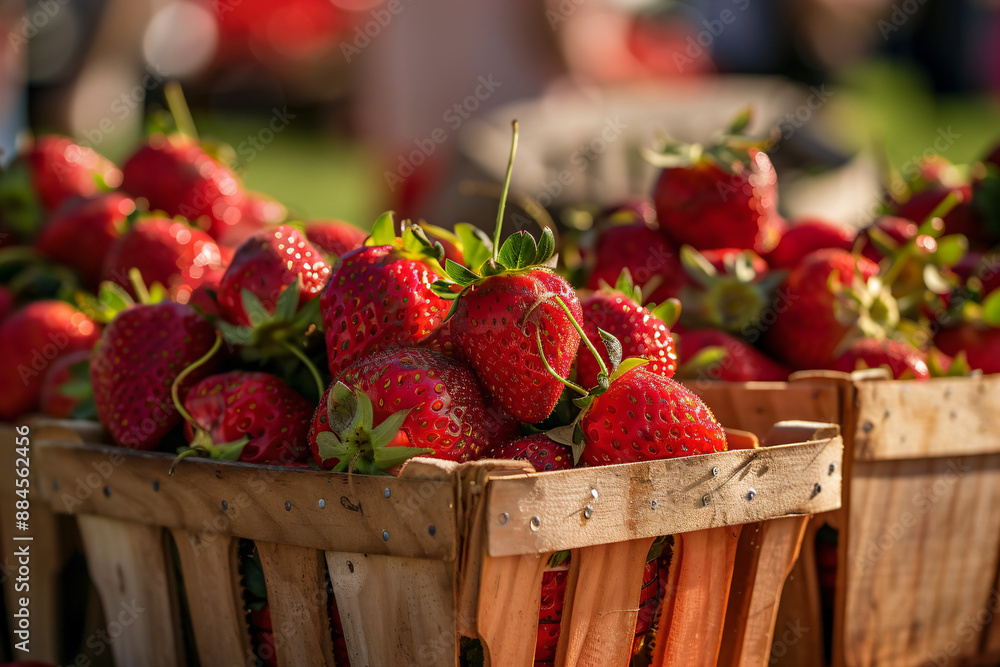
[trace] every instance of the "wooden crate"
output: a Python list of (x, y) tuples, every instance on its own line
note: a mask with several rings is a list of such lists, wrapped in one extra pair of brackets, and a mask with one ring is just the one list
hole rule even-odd
[(838, 667), (1000, 664), (1000, 624), (993, 619), (1000, 607), (997, 590), (1000, 555), (1000, 376), (890, 382), (882, 372), (866, 372), (858, 374), (820, 373), (801, 374), (790, 383), (691, 383), (724, 423), (753, 431), (770, 419), (817, 419), (839, 423), (846, 441), (844, 507), (837, 512), (816, 518), (802, 549), (804, 553), (786, 587), (778, 628), (789, 625), (810, 630), (775, 651), (774, 665), (818, 665), (823, 663), (823, 633), (815, 631), (820, 625), (816, 573), (811, 555), (813, 530), (824, 522), (839, 530), (837, 583), (832, 636), (832, 662)]
[[(329, 573), (353, 665), (457, 665), (458, 636), (479, 637), (490, 665), (532, 665), (542, 575), (551, 552), (573, 550), (556, 665), (624, 665), (628, 662), (647, 550), (657, 535), (676, 535), (668, 595), (657, 640), (656, 665), (765, 665), (782, 585), (798, 554), (808, 515), (839, 508), (843, 444), (835, 426), (791, 422), (774, 428), (763, 447), (674, 460), (545, 473), (528, 472), (517, 462), (485, 461), (460, 465), (426, 459), (411, 460), (399, 478), (371, 477), (188, 459), (169, 477), (170, 456), (73, 442), (67, 435), (35, 443), (36, 462), (53, 511), (76, 516), (106, 618), (129, 621), (111, 647), (118, 665), (186, 665), (180, 616), (189, 614), (201, 664), (247, 664), (250, 647), (240, 585), (237, 552), (240, 537), (255, 541), (264, 568), (279, 665), (333, 664), (324, 581)], [(82, 473), (107, 463), (115, 468), (99, 491), (82, 498), (73, 494)], [(753, 447), (754, 437), (733, 433), (732, 444)], [(181, 586), (188, 606), (181, 610)]]

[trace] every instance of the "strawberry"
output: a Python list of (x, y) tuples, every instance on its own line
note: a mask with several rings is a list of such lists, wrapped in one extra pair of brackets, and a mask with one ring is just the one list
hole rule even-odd
[(675, 381), (644, 369), (623, 364), (612, 374), (609, 389), (595, 397), (580, 421), (584, 445), (581, 459), (588, 465), (604, 465), (705, 454), (726, 450), (726, 435), (710, 410), (697, 396)]
[(1000, 289), (1000, 254), (995, 252), (985, 253), (972, 251), (966, 254), (958, 263), (951, 267), (954, 272), (961, 277), (968, 287), (983, 295), (990, 294)]
[(541, 600), (534, 658), (536, 667), (554, 660), (561, 628), (561, 621), (567, 584), (570, 553), (565, 551), (554, 553), (549, 562), (549, 567), (544, 571), (541, 587)]
[(280, 224), (286, 221), (288, 217), (288, 211), (280, 202), (266, 194), (250, 191), (244, 191), (241, 228), (246, 228), (248, 234), (270, 226)]
[(510, 236), (501, 247), (502, 221), (517, 144), (518, 126), (514, 120), (512, 145), (491, 246), (474, 242), (463, 244), (463, 256), (469, 267), (447, 260), (445, 268), (450, 280), (437, 281), (433, 287), (440, 296), (456, 300), (453, 310), (452, 333), (464, 359), (474, 368), (481, 382), (505, 411), (518, 420), (531, 423), (541, 422), (552, 413), (565, 385), (585, 394), (585, 390), (567, 380), (580, 341), (582, 313), (575, 291), (565, 279), (543, 266), (554, 254), (555, 242), (552, 230), (546, 227), (537, 244), (531, 235), (523, 231)]
[(830, 367), (830, 369), (849, 373), (864, 368), (888, 367), (895, 379), (928, 379), (930, 375), (925, 355), (911, 346), (901, 342), (889, 339), (862, 338), (852, 342), (845, 352), (838, 357)]
[[(237, 250), (218, 287), (218, 302), (225, 319), (231, 324), (241, 326), (261, 324), (258, 320), (275, 314), (280, 295), (294, 285), (298, 290), (297, 309), (320, 293), (330, 276), (330, 269), (317, 249), (294, 227), (282, 225), (258, 232), (246, 240)], [(247, 295), (256, 299), (253, 316), (245, 310)]]
[(90, 286), (95, 287), (100, 281), (103, 264), (113, 245), (125, 228), (128, 216), (136, 209), (133, 200), (116, 193), (108, 193), (86, 198), (79, 198), (68, 200), (44, 226), (34, 244), (35, 249), (49, 259), (66, 265), (78, 272)]
[[(757, 326), (766, 310), (773, 306), (778, 288), (785, 282), (787, 271), (781, 270), (768, 272), (766, 264), (754, 253), (748, 250), (726, 257), (722, 263), (723, 270), (719, 271), (707, 257), (690, 246), (681, 246), (680, 258), (690, 282), (679, 290), (679, 299), (682, 304), (681, 321), (686, 328), (712, 327), (740, 334)], [(764, 269), (763, 274), (756, 269), (762, 264)]]
[[(171, 398), (171, 387), (179, 374), (211, 350), (215, 336), (214, 328), (190, 306), (169, 302), (133, 306), (119, 312), (105, 329), (91, 359), (90, 374), (98, 416), (118, 445), (143, 450), (154, 449), (166, 434), (181, 422), (181, 415)], [(213, 370), (214, 360), (210, 360), (189, 377), (193, 383)]]
[(362, 246), (368, 233), (348, 223), (337, 220), (320, 220), (306, 223), (305, 228), (306, 235), (310, 242), (329, 257), (339, 257)]
[(93, 398), (88, 374), (90, 350), (79, 350), (59, 357), (45, 374), (41, 390), (40, 407), (41, 412), (48, 416), (63, 419), (88, 417), (92, 419), (97, 415), (90, 415), (93, 408)]
[(688, 280), (675, 248), (657, 232), (642, 222), (608, 227), (598, 238), (595, 249), (595, 262), (588, 284), (589, 289), (598, 290), (602, 284), (615, 285), (623, 270), (627, 269), (635, 283), (647, 298), (657, 303), (676, 296), (679, 290)]
[(112, 163), (89, 148), (78, 145), (68, 138), (55, 135), (46, 135), (38, 138), (7, 170), (0, 184), (0, 214), (4, 227), (24, 238), (28, 237), (43, 219), (45, 213), (53, 213), (64, 203), (74, 197), (89, 197), (98, 193), (99, 186), (116, 187), (122, 182), (122, 174)]
[(699, 250), (728, 247), (754, 250), (763, 256), (777, 245), (781, 222), (777, 210), (777, 188), (775, 171), (766, 153), (744, 137), (738, 137), (750, 120), (749, 113), (743, 113), (737, 118), (718, 141), (705, 147), (697, 145), (689, 146), (671, 142), (664, 143), (656, 153), (646, 154), (654, 166), (664, 167), (655, 186), (653, 197), (662, 233), (676, 246), (687, 244)]
[(856, 230), (846, 226), (833, 223), (823, 219), (810, 217), (791, 221), (788, 229), (781, 237), (777, 245), (766, 257), (768, 264), (775, 269), (790, 269), (795, 267), (805, 256), (814, 251), (826, 248), (835, 248), (847, 251), (851, 250), (857, 236)]
[(156, 134), (124, 163), (122, 189), (134, 197), (145, 199), (150, 210), (162, 210), (169, 216), (181, 216), (191, 221), (222, 244), (236, 247), (250, 233), (256, 230), (254, 225), (248, 223), (243, 214), (245, 198), (237, 177), (224, 165), (206, 153), (194, 140), (182, 135), (167, 136)]
[(209, 235), (182, 222), (161, 218), (147, 218), (139, 221), (127, 232), (114, 242), (105, 260), (102, 273), (103, 279), (118, 284), (135, 296), (129, 270), (138, 268), (145, 284), (160, 283), (172, 298), (180, 302), (188, 302), (194, 289), (206, 281), (217, 280), (223, 268), (222, 259), (219, 247)]
[[(355, 471), (384, 470), (420, 452), (447, 460), (464, 461), (478, 458), (486, 445), (488, 437), (483, 394), (472, 371), (462, 364), (432, 351), (416, 348), (404, 348), (372, 355), (347, 368), (327, 391), (314, 418), (309, 440), (316, 463), (325, 468), (342, 469), (353, 462)], [(366, 419), (370, 436), (359, 437), (351, 425), (366, 402), (374, 406)], [(330, 438), (322, 438), (322, 433), (330, 433)], [(372, 432), (373, 424), (380, 426)]]
[(43, 384), (44, 374), (61, 357), (80, 350), (91, 350), (100, 335), (97, 323), (64, 301), (34, 301), (16, 311), (0, 324), (0, 419), (10, 421), (37, 408)]
[[(649, 359), (648, 370), (666, 377), (672, 377), (677, 367), (677, 358), (670, 332), (663, 319), (674, 320), (678, 304), (674, 301), (655, 308), (651, 311), (639, 304), (642, 300), (641, 293), (632, 286), (627, 273), (623, 273), (614, 290), (608, 289), (599, 290), (582, 302), (584, 335), (600, 353), (606, 364), (610, 362), (607, 352), (604, 347), (601, 331), (611, 334), (620, 342), (623, 356)], [(587, 352), (586, 345), (581, 343), (577, 359), (577, 382), (587, 388), (597, 386), (600, 369), (595, 359)]]
[[(874, 338), (894, 328), (899, 322), (899, 310), (888, 291), (876, 277), (878, 265), (862, 257), (856, 258), (847, 252), (835, 249), (823, 249), (810, 254), (790, 273), (781, 302), (775, 309), (773, 324), (764, 332), (764, 347), (781, 360), (797, 368), (827, 368), (838, 355), (838, 349), (847, 337), (856, 331)], [(852, 289), (856, 296), (847, 298)]]
[(537, 434), (515, 440), (499, 446), (494, 446), (483, 454), (483, 458), (510, 460), (523, 460), (528, 462), (539, 472), (568, 469), (573, 467), (571, 452), (567, 447), (552, 440), (546, 434)]
[(942, 216), (945, 234), (963, 234), (973, 246), (989, 247), (993, 242), (985, 228), (979, 211), (971, 205), (972, 197), (972, 186), (965, 185), (954, 188), (935, 188), (916, 193), (905, 203), (896, 208), (895, 215), (912, 221), (918, 224), (924, 222), (941, 203), (949, 196), (957, 198), (957, 204)]
[(396, 346), (411, 346), (424, 339), (440, 325), (448, 311), (448, 303), (430, 288), (443, 272), (438, 261), (444, 255), (441, 245), (432, 245), (419, 226), (405, 226), (400, 239), (396, 237), (392, 215), (387, 213), (376, 221), (368, 244), (346, 254), (320, 297), (320, 306), (326, 339), (330, 373), (335, 377), (346, 367), (362, 357)]
[(1000, 327), (976, 320), (941, 329), (935, 336), (935, 344), (946, 354), (955, 356), (964, 351), (969, 366), (989, 374), (1000, 373)]
[(213, 457), (269, 465), (283, 465), (307, 460), (310, 454), (307, 439), (313, 406), (278, 377), (266, 373), (237, 370), (207, 377), (192, 386), (183, 402), (185, 418), (194, 431), (190, 446), (196, 450), (203, 446)]
[(733, 382), (760, 381), (786, 381), (792, 371), (771, 359), (744, 341), (718, 330), (704, 329), (686, 331), (681, 335), (678, 347), (680, 367), (678, 371), (678, 378), (696, 380), (717, 380)]
[(918, 231), (917, 225), (913, 222), (904, 218), (892, 216), (881, 216), (859, 234), (859, 237), (862, 241), (862, 252), (864, 256), (874, 262), (879, 262), (889, 254), (897, 247), (904, 244), (917, 235)]

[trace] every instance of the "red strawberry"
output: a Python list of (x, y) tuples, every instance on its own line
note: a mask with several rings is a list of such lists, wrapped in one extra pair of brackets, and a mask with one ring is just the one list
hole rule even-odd
[(788, 229), (782, 236), (778, 244), (766, 257), (768, 264), (775, 269), (790, 269), (795, 267), (805, 256), (814, 251), (826, 248), (835, 248), (847, 251), (851, 250), (858, 232), (850, 227), (833, 223), (820, 218), (802, 218), (791, 222)]
[(314, 407), (310, 403), (278, 377), (266, 373), (237, 370), (207, 377), (191, 387), (182, 403), (192, 420), (190, 424), (208, 435), (199, 440), (199, 434), (195, 434), (192, 447), (204, 442), (219, 449), (219, 453), (244, 462), (272, 465), (284, 465), (309, 459), (307, 436)]
[(542, 662), (554, 660), (561, 628), (561, 620), (567, 583), (569, 552), (561, 552), (554, 555), (553, 559), (565, 555), (559, 564), (548, 568), (543, 574), (541, 600), (534, 658), (536, 667)]
[(122, 174), (112, 163), (89, 148), (78, 145), (68, 138), (55, 135), (41, 136), (8, 168), (0, 185), (0, 210), (5, 227), (14, 231), (23, 238), (28, 236), (43, 218), (44, 213), (54, 212), (65, 202), (74, 197), (88, 197), (97, 194), (99, 183), (114, 188), (122, 182)]
[[(51, 260), (67, 265), (79, 273), (90, 286), (96, 286), (101, 278), (102, 267), (116, 239), (122, 235), (128, 217), (135, 209), (134, 201), (116, 193), (109, 193), (86, 198), (69, 199), (44, 226), (34, 245), (39, 252)], [(145, 262), (144, 256), (139, 262)]]
[(930, 375), (925, 355), (911, 346), (891, 339), (878, 339), (864, 338), (852, 342), (845, 352), (838, 357), (829, 369), (850, 373), (860, 369), (887, 366), (895, 379), (905, 378), (916, 379), (928, 379)]
[(716, 330), (705, 329), (685, 331), (680, 337), (678, 348), (681, 367), (678, 371), (678, 376), (685, 379), (716, 380), (735, 382), (758, 381), (786, 381), (792, 371), (771, 359), (747, 343), (724, 332)]
[(330, 373), (335, 377), (346, 367), (362, 357), (396, 346), (411, 346), (424, 339), (440, 325), (449, 308), (449, 303), (432, 291), (431, 284), (439, 279), (441, 248), (433, 246), (418, 226), (404, 228), (401, 240), (396, 237), (391, 213), (380, 217), (373, 227), (372, 241), (375, 245), (364, 246), (346, 254), (320, 297), (320, 305), (326, 339)]
[[(797, 368), (827, 368), (837, 356), (837, 349), (854, 329), (869, 335), (894, 328), (900, 314), (886, 288), (867, 282), (877, 274), (878, 266), (865, 258), (854, 258), (849, 252), (833, 249), (823, 249), (810, 254), (790, 273), (781, 301), (775, 308), (774, 322), (764, 333), (764, 345), (776, 357)], [(874, 294), (867, 292), (865, 286), (858, 287), (868, 301), (859, 313), (846, 312), (839, 300), (844, 291), (854, 285), (856, 272), (861, 281), (872, 286)]]
[[(347, 368), (327, 391), (315, 415), (309, 441), (317, 464), (329, 469), (350, 461), (325, 455), (319, 437), (322, 432), (337, 433), (346, 430), (338, 426), (334, 412), (341, 403), (356, 401), (358, 390), (368, 396), (373, 406), (373, 425), (379, 425), (403, 414), (396, 438), (387, 438), (388, 447), (424, 448), (426, 453), (436, 458), (463, 461), (478, 458), (488, 442), (484, 397), (472, 371), (462, 364), (430, 350), (415, 348), (404, 348), (372, 355)], [(362, 471), (378, 460), (379, 454), (362, 442), (352, 450), (361, 452), (361, 459), (355, 463), (355, 469)], [(353, 408), (347, 411), (350, 417), (356, 413)]]
[(566, 312), (555, 301), (560, 299), (578, 324), (582, 319), (582, 311), (574, 290), (566, 280), (545, 268), (533, 268), (526, 272), (489, 276), (466, 288), (459, 298), (452, 328), (464, 358), (468, 360), (485, 386), (507, 412), (521, 421), (533, 423), (543, 420), (551, 413), (562, 392), (563, 384), (546, 371), (536, 339), (540, 334), (542, 350), (548, 363), (557, 374), (564, 378), (569, 374), (581, 338)]
[(16, 311), (0, 324), (0, 419), (10, 421), (38, 407), (45, 372), (62, 356), (81, 350), (91, 350), (101, 333), (94, 321), (63, 301), (36, 301)]
[(209, 155), (194, 141), (182, 135), (169, 136), (153, 135), (150, 140), (128, 159), (123, 166), (123, 189), (134, 197), (146, 199), (150, 210), (162, 210), (170, 216), (181, 216), (191, 221), (222, 244), (236, 246), (250, 233), (257, 230), (255, 225), (247, 222), (243, 213), (245, 198), (236, 176), (225, 166)]
[[(117, 445), (146, 450), (155, 448), (163, 437), (181, 421), (181, 416), (171, 399), (171, 388), (175, 378), (212, 348), (215, 335), (213, 327), (190, 306), (169, 302), (150, 305), (138, 305), (121, 311), (105, 329), (91, 359), (90, 374), (98, 415)], [(211, 372), (215, 360), (211, 360), (189, 376), (193, 383)]]
[(330, 275), (330, 269), (317, 249), (294, 227), (282, 225), (258, 232), (246, 240), (237, 250), (218, 287), (218, 301), (225, 320), (235, 325), (259, 324), (244, 309), (244, 290), (257, 298), (267, 314), (274, 314), (281, 294), (293, 285), (298, 285), (298, 308), (322, 291)]
[(629, 369), (612, 381), (606, 392), (596, 397), (580, 422), (584, 441), (582, 461), (589, 465), (604, 465), (705, 454), (726, 450), (726, 435), (710, 410), (697, 396), (675, 381), (638, 367)]
[(318, 249), (330, 256), (339, 257), (362, 246), (368, 233), (348, 223), (336, 220), (320, 220), (307, 223), (305, 227), (306, 236)]
[[(74, 367), (81, 366), (85, 368), (90, 355), (90, 350), (79, 350), (60, 357), (53, 363), (44, 378), (41, 390), (40, 405), (41, 412), (51, 417), (65, 419), (72, 417), (76, 408), (84, 401), (83, 397), (69, 394), (64, 392), (74, 380)], [(89, 386), (89, 376), (86, 381)], [(86, 369), (80, 372), (86, 373)]]
[[(655, 165), (665, 167), (656, 183), (653, 197), (661, 230), (675, 245), (689, 245), (699, 250), (728, 247), (754, 250), (763, 255), (777, 245), (781, 224), (777, 211), (777, 194), (776, 175), (767, 154), (757, 148), (743, 148), (726, 138), (719, 142), (703, 148), (699, 146), (684, 146), (674, 143), (663, 146), (661, 153), (651, 158)], [(727, 132), (730, 137), (743, 130), (750, 118), (745, 115), (737, 119)]]
[(537, 434), (515, 440), (492, 448), (483, 454), (483, 458), (510, 460), (523, 460), (528, 462), (539, 472), (568, 469), (573, 467), (571, 452), (566, 446), (555, 442), (544, 434)]
[[(628, 295), (627, 286), (619, 283), (619, 287), (625, 287), (626, 291), (599, 290), (582, 302), (584, 333), (589, 341), (600, 354), (607, 367), (610, 363), (607, 350), (599, 332), (600, 329), (616, 337), (621, 344), (623, 357), (637, 357), (651, 360), (645, 368), (664, 377), (672, 377), (677, 367), (677, 357), (669, 329), (657, 314), (652, 313)], [(599, 366), (585, 344), (581, 341), (577, 359), (577, 382), (585, 388), (595, 387), (598, 383)]]
[(624, 268), (628, 270), (635, 284), (641, 288), (646, 299), (659, 303), (677, 295), (679, 289), (689, 281), (675, 249), (657, 232), (641, 222), (610, 227), (598, 236), (595, 251), (595, 264), (588, 283), (589, 289), (598, 290), (602, 283), (615, 286)]
[(131, 229), (113, 243), (104, 263), (102, 279), (119, 284), (135, 296), (128, 272), (133, 268), (139, 268), (144, 284), (160, 283), (175, 300), (186, 303), (195, 289), (205, 281), (217, 280), (223, 266), (219, 247), (209, 235), (182, 222), (159, 218), (139, 220)]
[(243, 217), (240, 227), (247, 230), (247, 235), (269, 226), (280, 224), (287, 220), (288, 212), (284, 205), (268, 195), (251, 191), (244, 191), (244, 200), (242, 208)]
[(935, 344), (945, 353), (954, 357), (964, 350), (969, 366), (974, 369), (978, 369), (988, 374), (995, 373), (1000, 373), (1000, 328), (977, 322), (965, 322), (956, 326), (942, 329), (935, 335)]

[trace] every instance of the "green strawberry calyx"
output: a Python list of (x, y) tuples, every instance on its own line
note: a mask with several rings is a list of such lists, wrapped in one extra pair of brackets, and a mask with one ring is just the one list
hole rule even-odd
[(371, 400), (366, 393), (356, 386), (354, 390), (338, 380), (331, 388), (327, 404), (328, 425), (332, 430), (317, 434), (318, 453), (323, 461), (334, 459), (338, 461), (332, 471), (337, 472), (357, 472), (363, 474), (385, 474), (387, 470), (421, 454), (433, 454), (434, 449), (390, 445), (400, 433), (402, 425), (409, 413), (409, 409), (401, 410), (387, 417), (378, 426), (374, 425), (373, 408)]
[(653, 148), (642, 149), (642, 155), (647, 162), (660, 169), (687, 168), (706, 162), (713, 164), (725, 172), (731, 174), (741, 173), (750, 161), (750, 150), (754, 149), (765, 152), (771, 149), (780, 138), (780, 131), (774, 127), (767, 138), (754, 138), (744, 134), (752, 119), (752, 109), (747, 107), (734, 117), (728, 126), (708, 144), (690, 143), (679, 142), (669, 137), (662, 137)]
[(642, 306), (652, 315), (661, 321), (670, 329), (674, 326), (682, 314), (682, 302), (676, 298), (669, 298), (660, 304), (650, 303), (643, 304), (642, 288), (634, 283), (629, 269), (625, 267), (612, 287), (602, 280), (600, 284), (600, 290), (611, 293), (618, 292), (622, 293), (636, 304)]
[(492, 243), (487, 243), (483, 235), (471, 231), (471, 226), (456, 225), (456, 232), (463, 241), (463, 259), (465, 265), (447, 259), (443, 268), (447, 278), (432, 283), (431, 288), (439, 297), (455, 301), (465, 289), (493, 276), (516, 273), (523, 273), (552, 263), (555, 252), (555, 235), (550, 227), (544, 227), (538, 241), (527, 231), (521, 230), (510, 236), (501, 244), (502, 224), (518, 142), (518, 124), (516, 120), (512, 122), (513, 136), (507, 168), (500, 198)]
[(222, 443), (215, 443), (210, 435), (192, 416), (184, 406), (180, 398), (180, 388), (184, 382), (192, 373), (210, 360), (219, 350), (223, 341), (222, 335), (218, 331), (212, 346), (206, 354), (185, 368), (175, 379), (171, 388), (171, 394), (174, 405), (183, 418), (194, 429), (194, 436), (188, 446), (180, 449), (167, 474), (172, 475), (178, 464), (185, 458), (195, 456), (219, 460), (238, 461), (245, 445), (250, 442), (250, 438), (245, 436), (232, 442)]
[[(136, 305), (137, 301), (122, 287), (116, 283), (105, 281), (100, 284), (97, 295), (81, 291), (74, 294), (77, 307), (94, 321), (104, 324), (111, 322), (119, 313)], [(147, 287), (138, 268), (134, 267), (128, 271), (129, 279), (139, 304), (144, 305), (158, 304), (169, 299), (166, 289), (160, 283), (155, 282)]]
[(441, 265), (445, 253), (443, 245), (438, 241), (430, 239), (421, 225), (405, 219), (400, 223), (400, 232), (397, 236), (393, 211), (387, 211), (380, 215), (373, 224), (370, 236), (364, 242), (366, 246), (390, 246), (394, 248), (396, 253), (405, 257), (422, 261), (426, 264), (439, 276), (443, 276), (445, 272)]
[(732, 332), (739, 332), (758, 322), (763, 311), (772, 305), (776, 291), (787, 280), (788, 270), (778, 270), (759, 275), (753, 266), (754, 252), (747, 250), (727, 259), (724, 273), (720, 273), (708, 260), (692, 247), (685, 245), (680, 248), (680, 260), (694, 284), (682, 287), (680, 291), (681, 300), (689, 305), (684, 314), (685, 324), (691, 328), (717, 328)]

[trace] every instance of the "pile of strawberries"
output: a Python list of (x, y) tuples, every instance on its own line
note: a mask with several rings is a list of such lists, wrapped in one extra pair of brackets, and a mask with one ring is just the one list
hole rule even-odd
[[(542, 471), (686, 456), (726, 450), (726, 434), (700, 399), (676, 380), (784, 380), (794, 370), (887, 367), (897, 379), (1000, 371), (1000, 256), (990, 251), (1000, 238), (1000, 153), (963, 171), (938, 158), (925, 161), (868, 228), (859, 231), (818, 219), (784, 221), (777, 211), (777, 178), (763, 144), (742, 135), (750, 116), (741, 116), (709, 146), (665, 143), (647, 157), (663, 169), (651, 199), (627, 202), (597, 214), (592, 233), (564, 236), (561, 254), (581, 261), (561, 265), (553, 228), (501, 237), (505, 201), (517, 143), (517, 126), (493, 237), (467, 223), (448, 229), (380, 216), (367, 233), (339, 221), (288, 222), (282, 205), (244, 189), (233, 169), (187, 134), (155, 134), (118, 169), (92, 150), (57, 136), (40, 137), (0, 179), (0, 418), (10, 421), (37, 410), (55, 417), (98, 418), (118, 446), (177, 453), (175, 467), (191, 456), (369, 474), (394, 474), (413, 455), (460, 461), (494, 458), (523, 460)], [(536, 658), (541, 665), (554, 658), (567, 554), (559, 554), (546, 578)], [(659, 571), (669, 559), (670, 544), (659, 542), (650, 557), (644, 599), (655, 612)], [(635, 652), (649, 651), (645, 635), (656, 623), (641, 613)], [(256, 605), (257, 628), (266, 633), (266, 606)]]

